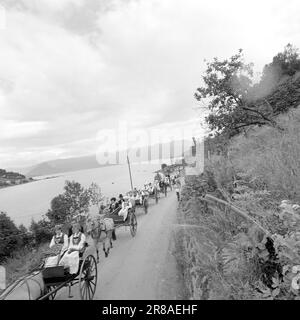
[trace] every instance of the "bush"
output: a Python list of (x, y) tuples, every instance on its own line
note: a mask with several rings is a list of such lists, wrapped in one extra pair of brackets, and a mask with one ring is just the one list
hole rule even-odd
[(22, 239), (20, 235), (20, 231), (16, 226), (12, 220), (6, 215), (6, 213), (1, 212), (0, 215), (0, 261), (3, 261), (5, 258), (10, 257), (14, 250), (18, 249), (22, 244)]
[(39, 245), (44, 243), (46, 242), (50, 242), (54, 232), (52, 224), (44, 219), (37, 222), (36, 222), (32, 220), (29, 230), (32, 232), (34, 239), (34, 241), (35, 245)]

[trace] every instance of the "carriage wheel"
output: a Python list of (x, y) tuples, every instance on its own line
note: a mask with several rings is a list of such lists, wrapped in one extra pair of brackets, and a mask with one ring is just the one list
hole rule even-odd
[(94, 296), (96, 290), (97, 282), (97, 265), (96, 260), (93, 255), (88, 255), (84, 260), (81, 266), (79, 277), (79, 292), (81, 300), (92, 300)]
[(144, 199), (144, 211), (146, 215), (148, 212), (148, 199)]
[(130, 230), (132, 237), (135, 237), (137, 230), (137, 221), (136, 217), (134, 213), (132, 213), (131, 217)]

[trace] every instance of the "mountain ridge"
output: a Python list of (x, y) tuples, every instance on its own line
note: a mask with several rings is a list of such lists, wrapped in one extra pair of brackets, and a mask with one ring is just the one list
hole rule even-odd
[[(96, 154), (91, 154), (86, 156), (57, 159), (42, 162), (32, 166), (24, 168), (18, 168), (18, 172), (22, 173), (28, 177), (33, 177), (49, 175), (61, 173), (66, 172), (111, 166), (119, 163), (115, 163), (111, 164), (107, 163), (100, 164)], [(133, 158), (139, 154), (140, 157), (146, 154), (148, 155), (146, 158), (140, 158), (141, 162), (146, 161), (152, 160), (156, 160), (170, 158), (176, 158), (182, 156), (182, 153), (186, 151), (193, 142), (186, 140), (181, 141), (174, 141), (166, 143), (156, 144), (150, 146), (146, 146), (138, 148), (134, 148), (129, 151), (129, 155)], [(118, 150), (119, 158), (126, 159), (127, 150)], [(182, 143), (182, 150), (176, 152), (174, 145), (177, 143)], [(163, 150), (166, 151), (169, 146), (170, 148), (170, 152), (169, 156), (165, 157), (163, 155)], [(149, 149), (151, 154), (149, 157), (149, 151)], [(122, 154), (122, 157), (119, 155)]]

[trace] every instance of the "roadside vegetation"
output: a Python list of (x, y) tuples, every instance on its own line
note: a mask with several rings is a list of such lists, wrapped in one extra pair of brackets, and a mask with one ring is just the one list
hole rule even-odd
[[(206, 120), (211, 132), (205, 143), (206, 158), (205, 171), (201, 176), (188, 176), (182, 191), (182, 198), (178, 218), (183, 227), (178, 231), (176, 239), (178, 251), (177, 258), (185, 279), (190, 299), (262, 299), (299, 300), (300, 260), (300, 176), (300, 109), (296, 107), (300, 106), (300, 60), (297, 49), (289, 44), (283, 52), (274, 57), (272, 62), (265, 66), (260, 82), (254, 84), (251, 80), (252, 65), (243, 63), (242, 50), (230, 59), (223, 61), (216, 59), (209, 64), (203, 79), (205, 85), (197, 90), (196, 97), (199, 101), (207, 98), (209, 114)], [(203, 200), (207, 193), (240, 209), (241, 214), (220, 202)]]

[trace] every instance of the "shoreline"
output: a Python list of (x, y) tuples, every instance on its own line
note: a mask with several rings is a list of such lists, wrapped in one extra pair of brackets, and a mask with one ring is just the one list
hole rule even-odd
[(28, 181), (23, 183), (10, 185), (4, 186), (0, 186), (0, 190), (9, 188), (14, 187), (15, 187), (28, 184), (44, 180), (52, 179), (60, 177), (61, 176), (50, 176), (52, 177), (48, 177), (37, 179), (32, 178), (32, 180)]

